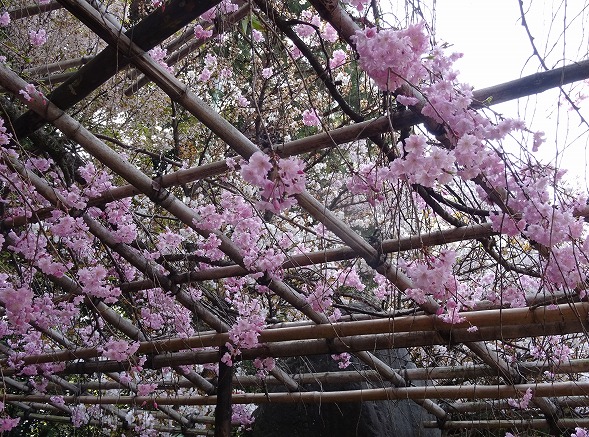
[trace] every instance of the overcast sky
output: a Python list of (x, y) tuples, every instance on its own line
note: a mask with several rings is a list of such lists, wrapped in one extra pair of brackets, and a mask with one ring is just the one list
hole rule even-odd
[[(519, 5), (519, 0), (436, 0), (436, 34), (438, 40), (451, 43), (453, 51), (464, 53), (464, 57), (455, 64), (461, 73), (460, 78), (478, 89), (515, 79), (541, 70), (539, 60), (532, 56), (533, 52), (527, 33), (521, 23)], [(586, 126), (580, 126), (580, 116), (570, 111), (568, 102), (558, 106), (559, 96), (557, 91), (551, 91), (529, 99), (524, 99), (517, 103), (503, 104), (493, 108), (507, 116), (524, 118), (532, 129), (546, 131), (547, 141), (540, 152), (541, 160), (569, 169), (572, 177), (586, 190), (588, 134)], [(587, 59), (588, 35), (584, 28), (589, 19), (589, 11), (581, 0), (570, 2), (544, 0), (532, 3), (534, 8), (527, 10), (527, 21), (540, 53), (546, 55), (549, 68), (579, 60)], [(580, 92), (589, 95), (589, 85), (578, 84), (570, 93), (573, 98)], [(588, 99), (582, 102), (581, 111), (585, 118), (589, 120)], [(529, 0), (524, 0), (525, 7), (531, 4)]]

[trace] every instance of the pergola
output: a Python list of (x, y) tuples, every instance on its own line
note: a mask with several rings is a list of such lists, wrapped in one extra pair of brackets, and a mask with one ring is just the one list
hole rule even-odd
[[(153, 430), (188, 435), (231, 435), (231, 405), (275, 403), (332, 403), (410, 399), (435, 418), (423, 426), (456, 433), (469, 429), (538, 430), (565, 435), (577, 427), (589, 427), (583, 408), (589, 406), (589, 383), (582, 375), (589, 371), (589, 359), (580, 357), (558, 363), (548, 360), (507, 362), (499, 350), (520, 340), (560, 335), (583, 343), (589, 324), (589, 303), (579, 297), (584, 284), (560, 294), (528, 295), (524, 307), (512, 308), (485, 300), (461, 314), (462, 320), (450, 325), (439, 318), (440, 305), (431, 298), (420, 304), (407, 301), (394, 311), (374, 311), (342, 304), (342, 318), (336, 321), (314, 309), (293, 281), (261, 274), (255, 280), (294, 315), (291, 321), (267, 320), (255, 347), (242, 350), (236, 362), (256, 359), (350, 353), (370, 370), (292, 373), (278, 363), (264, 380), (221, 363), (234, 319), (223, 299), (205, 294), (199, 300), (187, 288), (253, 273), (235, 242), (220, 231), (194, 228), (200, 216), (181, 194), (181, 186), (222, 176), (233, 170), (224, 158), (168, 172), (155, 178), (121, 156), (116, 144), (80, 124), (71, 109), (117, 77), (127, 82), (125, 94), (131, 98), (147, 86), (156, 86), (245, 161), (259, 150), (284, 158), (298, 156), (324, 156), (346, 143), (366, 139), (381, 149), (383, 159), (396, 160), (395, 150), (382, 139), (422, 124), (442, 144), (446, 142), (443, 126), (412, 108), (402, 108), (368, 120), (345, 102), (332, 78), (295, 31), (279, 2), (264, 0), (241, 2), (238, 9), (211, 25), (215, 34), (229, 33), (246, 17), (254, 14), (281, 37), (289, 38), (305, 57), (315, 78), (348, 117), (346, 125), (294, 140), (277, 142), (269, 148), (254, 142), (146, 52), (160, 44), (168, 48), (167, 65), (173, 65), (190, 56), (206, 53), (208, 41), (192, 37), (200, 15), (221, 2), (173, 0), (149, 13), (127, 31), (105, 5), (81, 0), (62, 0), (8, 10), (14, 23), (64, 8), (107, 44), (98, 54), (22, 69), (0, 64), (0, 83), (6, 95), (18, 96), (31, 80), (51, 91), (46, 96), (33, 96), (22, 115), (4, 100), (4, 116), (15, 141), (29, 139), (41, 153), (47, 153), (58, 161), (63, 151), (50, 150), (42, 125), (51, 124), (81, 150), (83, 159), (99, 161), (116, 176), (116, 186), (89, 200), (86, 209), (72, 208), (51, 181), (16, 158), (3, 154), (3, 164), (32, 184), (49, 205), (20, 215), (3, 216), (0, 228), (7, 241), (2, 251), (13, 256), (11, 231), (50, 220), (55, 209), (81, 219), (99, 244), (140, 272), (140, 278), (116, 283), (126, 297), (157, 287), (173, 297), (175, 304), (190, 311), (198, 335), (153, 337), (116, 303), (85, 294), (84, 286), (71, 275), (45, 275), (56, 302), (72, 302), (79, 296), (90, 316), (131, 342), (138, 342), (138, 349), (126, 360), (103, 359), (102, 348), (81, 346), (69, 333), (30, 320), (30, 329), (38, 331), (47, 345), (47, 353), (20, 354), (17, 367), (10, 362), (15, 355), (7, 338), (0, 343), (3, 402), (15, 408), (25, 419), (69, 423), (73, 405), (98, 405), (104, 415), (113, 415), (120, 427), (126, 426), (128, 409), (150, 411), (158, 421)], [(488, 222), (464, 220), (444, 211), (447, 205), (432, 190), (416, 185), (412, 187), (447, 225), (437, 230), (399, 235), (373, 243), (309, 190), (295, 195), (300, 212), (335, 236), (321, 249), (289, 253), (281, 268), (290, 275), (303, 275), (311, 267), (360, 260), (364, 268), (380, 273), (401, 294), (414, 285), (394, 261), (396, 254), (472, 241), (505, 270), (530, 273), (493, 250), (493, 240), (503, 238)], [(207, 238), (213, 233), (219, 240), (224, 262), (202, 265), (203, 260), (189, 250), (150, 260), (137, 244), (120, 242), (109, 227), (89, 213), (89, 207), (104, 208), (108, 203), (131, 198), (156, 205), (161, 213)], [(583, 61), (475, 91), (472, 109), (480, 109), (589, 78), (589, 61)], [(392, 368), (375, 355), (374, 351), (399, 347), (414, 350), (440, 345), (469, 357), (462, 364), (432, 367)], [(352, 37), (360, 26), (338, 1), (309, 0), (315, 11), (335, 28), (341, 40), (354, 47)], [(58, 365), (44, 392), (32, 387), (21, 368), (46, 363)], [(137, 369), (140, 356), (145, 356), (140, 365), (158, 385), (154, 393), (142, 395), (136, 384), (121, 376)], [(374, 388), (344, 391), (321, 391), (320, 386), (332, 382), (367, 382)], [(183, 414), (176, 406), (208, 406), (214, 407), (215, 415)], [(518, 411), (507, 400), (520, 399), (530, 388), (534, 394), (529, 409)], [(195, 372), (191, 366), (219, 364), (218, 376)], [(494, 193), (498, 204), (505, 206), (506, 193)], [(529, 250), (542, 253), (546, 248), (532, 242)], [(264, 215), (268, 223), (284, 218)], [(576, 210), (577, 217), (585, 217), (588, 211)], [(320, 383), (311, 391), (302, 385)], [(178, 389), (193, 389), (187, 394), (179, 394)], [(96, 418), (87, 423), (100, 426)], [(170, 368), (174, 378), (165, 377)]]

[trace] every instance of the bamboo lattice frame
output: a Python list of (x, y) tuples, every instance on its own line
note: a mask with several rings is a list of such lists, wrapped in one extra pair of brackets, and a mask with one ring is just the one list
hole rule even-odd
[[(222, 250), (233, 263), (200, 271), (183, 271), (164, 275), (136, 249), (116, 241), (110, 231), (88, 214), (80, 215), (96, 238), (143, 273), (145, 279), (121, 284), (122, 291), (131, 293), (155, 287), (164, 288), (211, 330), (189, 338), (147, 339), (138, 326), (102, 301), (91, 301), (96, 313), (113, 328), (141, 344), (136, 355), (148, 354), (144, 369), (171, 367), (182, 375), (181, 386), (199, 388), (202, 396), (166, 396), (106, 395), (103, 389), (135, 394), (138, 388), (121, 380), (118, 373), (137, 365), (132, 361), (124, 362), (97, 360), (101, 353), (95, 348), (79, 348), (62, 334), (49, 328), (35, 327), (57, 345), (54, 353), (23, 357), (24, 364), (65, 363), (64, 370), (51, 377), (51, 390), (64, 395), (65, 405), (55, 405), (50, 395), (39, 394), (19, 380), (4, 358), (0, 362), (5, 389), (4, 400), (21, 409), (31, 418), (49, 421), (69, 421), (69, 404), (97, 404), (124, 422), (125, 415), (118, 406), (133, 405), (142, 408), (157, 404), (157, 409), (177, 424), (161, 432), (183, 432), (189, 435), (212, 435), (212, 431), (194, 429), (194, 423), (210, 424), (211, 417), (184, 417), (169, 406), (176, 405), (216, 405), (218, 410), (238, 403), (295, 402), (317, 403), (399, 399), (412, 399), (439, 420), (424, 425), (444, 429), (485, 428), (549, 429), (554, 432), (589, 424), (589, 419), (564, 417), (562, 405), (589, 406), (588, 382), (533, 383), (533, 376), (544, 371), (575, 374), (589, 371), (588, 360), (576, 360), (556, 366), (546, 363), (506, 363), (486, 342), (561, 334), (587, 334), (589, 306), (573, 293), (546, 297), (528, 296), (528, 307), (513, 309), (491, 307), (462, 314), (467, 321), (451, 326), (436, 318), (437, 304), (431, 299), (408, 314), (354, 315), (332, 324), (325, 315), (314, 311), (297, 290), (279, 279), (267, 282), (270, 289), (304, 316), (307, 322), (274, 324), (260, 333), (260, 347), (242, 351), (242, 359), (351, 352), (373, 370), (290, 375), (276, 367), (265, 383), (280, 388), (282, 392), (231, 394), (231, 380), (239, 387), (259, 387), (258, 379), (248, 376), (208, 378), (194, 372), (183, 374), (180, 365), (217, 363), (228, 337), (229, 324), (182, 289), (185, 284), (249, 274), (239, 250), (229, 238), (218, 232)], [(172, 0), (164, 10), (157, 10), (127, 32), (105, 11), (82, 0), (60, 0), (47, 5), (11, 11), (12, 20), (64, 7), (105, 41), (109, 46), (94, 58), (79, 58), (29, 70), (25, 73), (56, 85), (65, 79), (46, 99), (36, 98), (30, 103), (30, 111), (13, 121), (14, 134), (21, 139), (48, 122), (127, 182), (90, 201), (93, 207), (115, 200), (142, 194), (192, 229), (196, 213), (167, 189), (228, 172), (225, 160), (166, 174), (155, 181), (127, 161), (65, 112), (115, 74), (125, 74), (136, 81), (125, 93), (131, 95), (151, 81), (208, 128), (240, 156), (247, 159), (260, 148), (207, 105), (199, 97), (145, 53), (183, 28), (218, 1), (190, 2)], [(339, 247), (291, 256), (283, 265), (284, 270), (360, 258), (402, 291), (412, 287), (411, 280), (380, 255), (474, 239), (485, 239), (496, 235), (489, 224), (470, 225), (383, 241), (380, 252), (312, 195), (305, 191), (297, 196), (298, 205), (345, 243)], [(372, 120), (358, 120), (348, 126), (278, 145), (276, 153), (284, 157), (331, 148), (353, 140), (370, 137), (422, 123), (435, 130), (434, 122), (408, 110)], [(589, 77), (589, 60), (474, 92), (476, 102), (494, 104), (529, 95)], [(434, 345), (457, 346), (483, 364), (421, 369), (392, 369), (373, 354), (377, 349), (425, 347)], [(2, 220), (4, 231), (48, 218), (53, 208), (68, 212), (65, 201), (45, 181), (14, 158), (5, 163), (29, 180), (52, 206), (28, 216)], [(499, 420), (459, 420), (490, 405), (508, 411), (506, 399), (519, 397), (530, 387), (534, 392), (534, 417), (519, 419), (507, 416)], [(312, 0), (315, 9), (348, 41), (358, 27), (336, 2)], [(301, 384), (334, 381), (386, 381), (393, 384), (359, 391), (336, 392), (304, 391)], [(169, 63), (177, 62), (197, 49), (197, 44), (187, 41), (192, 27), (169, 44)], [(0, 66), (0, 86), (16, 96), (28, 83), (7, 67)], [(67, 294), (85, 296), (78, 283), (65, 276), (47, 278)], [(446, 379), (494, 377), (496, 384), (456, 385), (445, 383)], [(279, 29), (283, 23), (269, 3), (259, 0), (253, 2)], [(100, 381), (72, 383), (65, 376), (104, 374)], [(239, 22), (255, 5), (245, 4), (228, 18), (228, 23)], [(219, 436), (228, 419), (217, 415), (215, 427)], [(169, 255), (166, 262), (186, 261), (191, 255)], [(79, 65), (79, 71), (55, 76), (50, 75)], [(468, 402), (442, 404), (439, 400), (469, 400)], [(427, 386), (412, 387), (413, 381), (429, 381)], [(2, 353), (10, 355), (9, 346), (2, 345)], [(136, 69), (129, 72), (123, 68), (130, 63)], [(211, 232), (194, 229), (206, 237)], [(99, 396), (86, 394), (97, 389)], [(162, 381), (159, 388), (171, 388)], [(467, 329), (477, 325), (476, 333)]]

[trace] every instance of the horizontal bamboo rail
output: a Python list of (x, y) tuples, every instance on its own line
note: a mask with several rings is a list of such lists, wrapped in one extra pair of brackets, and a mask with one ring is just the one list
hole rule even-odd
[[(487, 237), (499, 234), (491, 229), (491, 224), (486, 224), (475, 225), (430, 232), (413, 236), (384, 240), (380, 247), (383, 254), (393, 253), (431, 246), (446, 244), (454, 242)], [(281, 268), (288, 269), (358, 258), (357, 253), (349, 247), (342, 247), (290, 256), (283, 264)], [(171, 280), (178, 284), (245, 275), (251, 272), (240, 266), (213, 267), (200, 271), (172, 275)], [(190, 259), (190, 255), (176, 255), (165, 259), (172, 261)]]
[[(496, 370), (489, 366), (482, 364), (472, 364), (461, 366), (449, 366), (422, 368), (402, 368), (393, 370), (407, 380), (416, 381), (430, 381), (448, 379), (468, 379), (497, 376)], [(289, 375), (299, 384), (337, 384), (366, 382), (371, 383), (383, 383), (383, 377), (373, 370), (351, 370), (345, 371), (302, 373)], [(579, 359), (560, 363), (544, 362), (523, 362), (517, 363), (512, 367), (527, 377), (539, 377), (546, 371), (556, 374), (589, 372), (589, 359)], [(234, 377), (234, 386), (245, 388), (255, 386), (279, 386), (285, 384), (272, 376), (267, 376), (262, 382), (259, 377), (250, 375), (239, 375)], [(111, 390), (122, 389), (121, 385), (116, 382), (103, 381), (78, 384), (75, 384), (75, 392), (80, 393), (86, 390)], [(455, 403), (448, 406), (450, 412), (462, 412), (477, 411), (477, 409), (499, 408), (496, 404), (464, 403)], [(164, 390), (195, 387), (188, 379), (183, 381), (163, 382), (158, 383), (158, 390)], [(562, 403), (571, 406), (583, 406), (589, 404), (589, 398), (563, 398)], [(58, 385), (49, 384), (48, 389), (64, 392)]]
[[(186, 428), (170, 427), (155, 425), (151, 428), (161, 433), (170, 433), (179, 435), (180, 434), (190, 436), (213, 436), (215, 431), (209, 430), (194, 429)], [(30, 412), (20, 413), (16, 414), (17, 417), (65, 424), (69, 424), (73, 426), (71, 417), (66, 416), (42, 414)], [(88, 425), (100, 427), (105, 425), (98, 420), (91, 419), (88, 423)]]
[[(450, 338), (455, 336), (474, 325), (480, 329), (500, 327), (501, 331), (507, 333), (508, 327), (515, 328), (516, 333), (511, 335), (520, 335), (526, 337), (527, 326), (547, 325), (557, 323), (578, 322), (579, 327), (585, 326), (589, 310), (589, 303), (582, 302), (573, 304), (563, 304), (555, 307), (522, 308), (476, 311), (460, 313), (464, 321), (453, 325), (446, 323), (436, 315), (407, 316), (389, 319), (379, 319), (273, 329), (267, 329), (260, 332), (258, 341), (265, 343), (296, 341), (311, 339), (339, 339), (354, 336), (364, 336), (374, 334), (390, 334), (393, 340), (395, 334), (406, 333), (430, 334), (440, 332), (447, 332)], [(185, 349), (223, 346), (229, 339), (229, 335), (225, 333), (215, 333), (200, 336), (141, 342), (137, 355), (178, 351)], [(25, 365), (95, 358), (100, 355), (95, 348), (73, 350), (63, 350), (53, 353), (27, 356), (22, 359)], [(394, 347), (408, 347), (410, 343)], [(6, 360), (1, 360), (0, 364), (6, 365)], [(476, 338), (476, 332), (471, 334)]]
[(93, 58), (92, 56), (77, 57), (79, 58), (70, 59), (49, 64), (42, 65), (30, 68), (23, 70), (23, 74), (29, 76), (45, 75), (61, 71), (80, 66), (85, 64)]
[[(500, 409), (510, 410), (514, 408), (505, 400), (492, 400), (494, 401), (478, 402), (462, 402), (448, 403), (445, 408), (451, 413), (459, 413), (463, 414), (468, 413), (475, 413), (502, 410)], [(586, 407), (589, 406), (589, 396), (575, 396), (573, 397), (564, 397), (554, 398), (553, 400), (561, 409), (568, 408)], [(566, 371), (559, 371), (553, 373), (566, 373)]]
[[(506, 419), (484, 420), (473, 419), (475, 420), (467, 420), (457, 421), (451, 420), (441, 424), (433, 421), (426, 421), (422, 423), (425, 428), (440, 428), (444, 430), (477, 429), (514, 429), (518, 430), (541, 429), (550, 429), (551, 423), (544, 419)], [(571, 429), (578, 427), (589, 427), (589, 418), (562, 418), (557, 421), (556, 425), (560, 430)]]
[[(451, 386), (392, 387), (370, 389), (325, 392), (319, 391), (284, 393), (235, 393), (232, 398), (233, 404), (297, 403), (295, 402), (314, 404), (345, 402), (360, 402), (409, 399), (413, 400), (434, 399), (497, 399), (520, 398), (529, 389), (533, 391), (533, 396), (538, 398), (566, 396), (589, 396), (589, 382), (556, 382), (550, 383), (503, 385), (473, 385)], [(139, 406), (155, 403), (159, 405), (216, 405), (216, 396), (110, 396), (63, 396), (65, 403), (133, 405)], [(25, 395), (5, 393), (4, 397), (5, 401), (31, 402), (46, 402), (50, 399), (50, 395)]]
[[(273, 357), (277, 358), (304, 355), (333, 354), (348, 352), (353, 353), (386, 349), (440, 345), (451, 346), (456, 344), (489, 341), (494, 341), (499, 338), (506, 340), (518, 338), (579, 333), (586, 333), (589, 328), (589, 321), (568, 321), (546, 324), (496, 326), (480, 328), (477, 332), (470, 332), (466, 329), (455, 329), (442, 335), (433, 331), (418, 331), (406, 333), (359, 335), (351, 337), (341, 337), (330, 340), (322, 339), (297, 340), (263, 344), (250, 349), (241, 350), (240, 359), (252, 360), (258, 357)], [(218, 350), (192, 351), (161, 354), (149, 357), (143, 368), (148, 369), (160, 369), (166, 367), (199, 364), (216, 363), (219, 359)], [(101, 361), (69, 363), (61, 374), (90, 374), (96, 372), (117, 372), (130, 370), (132, 362)], [(1, 371), (6, 375), (14, 375), (15, 369), (5, 367)], [(508, 366), (501, 371), (515, 371)]]
[(17, 8), (9, 10), (9, 15), (11, 20), (15, 20), (27, 18), (37, 15), (41, 13), (47, 12), (59, 9), (63, 6), (57, 1), (51, 1), (46, 4), (32, 4), (21, 8)]

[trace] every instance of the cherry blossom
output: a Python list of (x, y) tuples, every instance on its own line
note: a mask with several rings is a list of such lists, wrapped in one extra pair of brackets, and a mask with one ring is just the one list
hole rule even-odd
[(262, 33), (258, 30), (254, 29), (252, 29), (252, 39), (256, 42), (262, 42), (264, 41), (264, 37)]
[(46, 30), (41, 28), (37, 31), (31, 30), (29, 33), (30, 44), (35, 47), (39, 47), (43, 45), (47, 42), (47, 37)]
[(9, 25), (11, 21), (9, 13), (5, 11), (1, 14), (0, 15), (0, 27), (5, 27)]
[(112, 338), (111, 339), (104, 344), (105, 345), (99, 347), (99, 350), (105, 358), (118, 361), (125, 361), (132, 355), (136, 352), (139, 347), (139, 343), (129, 343), (123, 340), (116, 340)]
[(194, 27), (194, 34), (197, 39), (206, 39), (210, 38), (213, 34), (213, 30), (209, 29), (210, 30), (205, 30), (202, 25), (199, 24)]
[(264, 79), (269, 79), (273, 74), (273, 67), (263, 68), (261, 74)]
[(173, 70), (165, 61), (165, 59), (167, 55), (167, 49), (162, 49), (162, 48), (158, 46), (148, 51), (149, 56), (152, 58), (160, 65), (169, 72), (173, 72)]
[(424, 30), (423, 22), (398, 31), (386, 30), (378, 32), (373, 28), (368, 28), (363, 31), (358, 31), (354, 38), (357, 50), (360, 56), (360, 65), (373, 79), (382, 91), (388, 90), (393, 91), (399, 88), (406, 83), (418, 84), (428, 76), (427, 71), (421, 62), (421, 58), (430, 46)]
[(23, 90), (22, 88), (19, 92), (23, 97), (26, 101), (32, 101), (34, 95), (43, 95), (36, 89), (35, 85), (31, 84), (27, 84)]
[(303, 124), (307, 126), (319, 126), (320, 124), (320, 120), (317, 114), (316, 110), (312, 109), (313, 110), (307, 109), (303, 111)]
[(329, 65), (331, 69), (335, 69), (343, 65), (347, 59), (347, 55), (343, 50), (339, 49), (333, 52), (333, 56), (332, 57), (329, 61)]
[(529, 403), (533, 397), (533, 393), (532, 389), (528, 388), (523, 396), (519, 400), (511, 399), (508, 400), (509, 405), (510, 405), (515, 408), (524, 409), (528, 408)]

